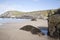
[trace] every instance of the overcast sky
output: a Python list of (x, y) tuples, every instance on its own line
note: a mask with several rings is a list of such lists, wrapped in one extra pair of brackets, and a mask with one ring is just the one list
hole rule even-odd
[(43, 10), (53, 9), (60, 8), (60, 0), (0, 0), (0, 14), (6, 11), (13, 10), (22, 11), (26, 11), (26, 12), (30, 11)]

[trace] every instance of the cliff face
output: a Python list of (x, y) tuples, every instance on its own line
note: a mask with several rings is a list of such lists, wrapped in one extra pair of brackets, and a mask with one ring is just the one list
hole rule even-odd
[(47, 19), (48, 15), (51, 15), (48, 13), (52, 13), (53, 15), (54, 11), (55, 10), (45, 10), (41, 11), (35, 11), (29, 12), (25, 12), (13, 11), (8, 11), (0, 15), (1, 18), (27, 18), (25, 17), (32, 18), (36, 18)]
[(59, 38), (60, 40), (60, 9), (59, 9), (56, 11), (55, 12), (53, 15), (49, 16), (48, 21), (48, 35), (52, 37)]

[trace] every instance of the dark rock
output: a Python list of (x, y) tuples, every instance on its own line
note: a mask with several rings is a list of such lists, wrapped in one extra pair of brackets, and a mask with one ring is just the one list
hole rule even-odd
[(34, 18), (32, 19), (30, 20), (32, 21), (36, 21), (36, 19)]
[(41, 32), (40, 30), (36, 28), (32, 28), (31, 31), (32, 34), (37, 34)]
[(55, 38), (60, 38), (60, 12), (58, 11), (54, 12), (57, 13), (53, 15), (48, 18), (48, 35)]
[(20, 30), (31, 31), (33, 28), (38, 29), (36, 27), (29, 25), (27, 25), (25, 26), (19, 29), (22, 29)]
[(45, 34), (41, 32), (40, 29), (39, 29), (35, 27), (30, 25), (27, 25), (21, 28), (20, 29), (20, 30), (29, 31), (33, 34), (43, 35)]

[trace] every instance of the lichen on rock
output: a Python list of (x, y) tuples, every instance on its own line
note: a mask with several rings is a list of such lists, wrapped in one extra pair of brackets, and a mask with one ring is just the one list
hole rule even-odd
[(52, 37), (59, 38), (60, 36), (60, 9), (59, 9), (54, 13), (56, 14), (54, 14), (48, 18), (48, 35)]

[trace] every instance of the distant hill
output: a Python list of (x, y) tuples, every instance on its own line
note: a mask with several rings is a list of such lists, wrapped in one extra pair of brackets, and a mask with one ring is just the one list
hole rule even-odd
[(46, 10), (38, 11), (26, 12), (14, 11), (10, 11), (4, 12), (4, 13), (0, 15), (0, 18), (25, 18), (29, 19), (30, 17), (30, 19), (35, 18), (44, 19), (45, 17), (45, 20), (48, 16), (49, 15), (54, 14), (54, 12), (58, 9), (53, 9), (51, 10)]
[(4, 13), (0, 15), (0, 17), (6, 18), (7, 17), (8, 18), (16, 16), (19, 16), (23, 14), (25, 12), (13, 11), (6, 11), (8, 12), (4, 12)]

